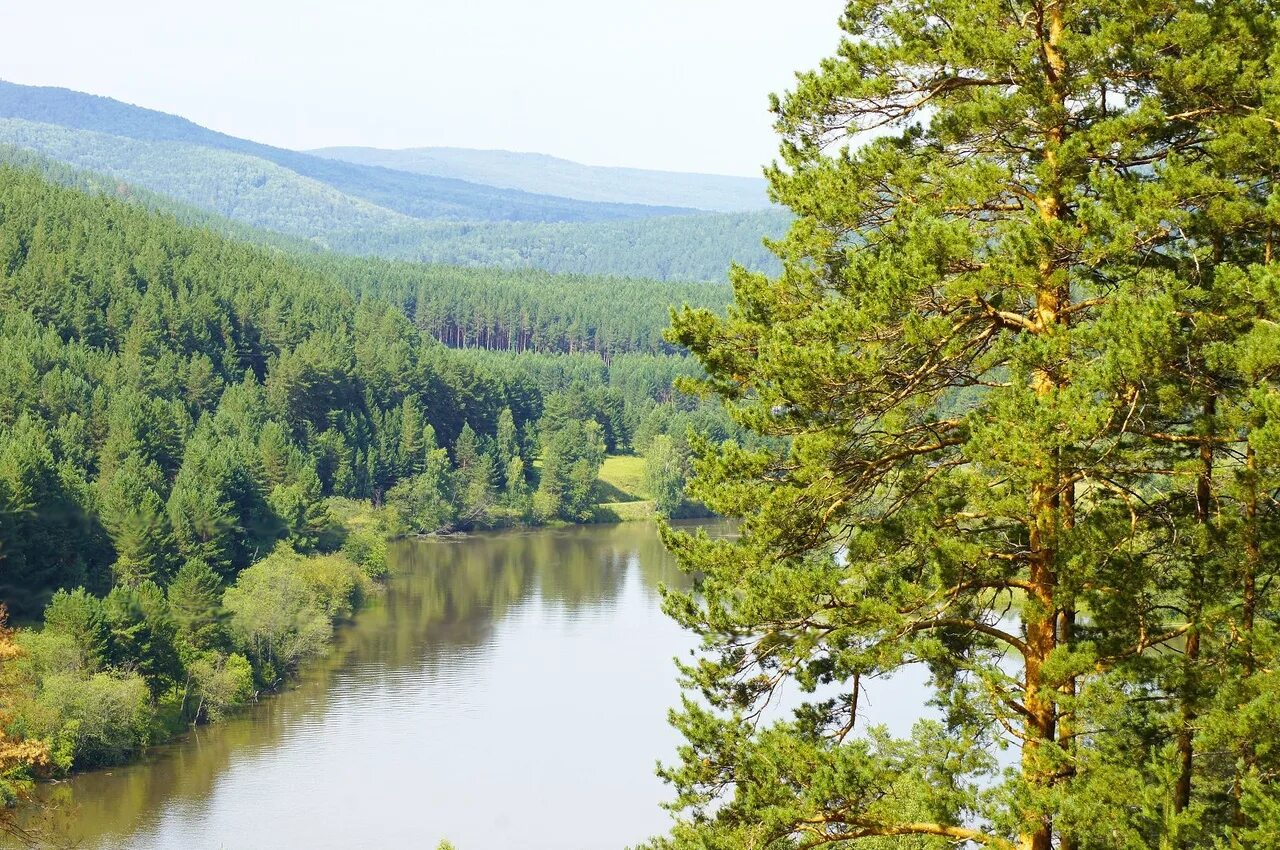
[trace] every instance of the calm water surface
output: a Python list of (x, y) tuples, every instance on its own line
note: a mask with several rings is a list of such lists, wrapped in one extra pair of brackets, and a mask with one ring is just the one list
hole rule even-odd
[[(186, 740), (157, 749), (142, 764), (78, 776), (43, 793), (59, 805), (37, 825), (53, 842), (85, 848), (314, 850), (360, 848), (431, 850), (445, 837), (462, 850), (588, 850), (625, 848), (667, 828), (670, 819), (658, 804), (670, 794), (653, 773), (657, 760), (671, 760), (678, 739), (665, 722), (666, 709), (678, 700), (671, 657), (687, 652), (693, 641), (660, 612), (657, 586), (685, 582), (651, 525), (627, 524), (407, 542), (394, 548), (395, 575), (385, 594), (342, 632), (330, 656), (307, 669), (298, 686), (229, 721), (194, 731)], [(871, 711), (902, 726), (903, 706), (883, 705)]]

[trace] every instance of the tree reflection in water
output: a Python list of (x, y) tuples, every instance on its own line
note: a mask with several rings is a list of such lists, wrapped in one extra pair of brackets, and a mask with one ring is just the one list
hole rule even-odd
[(27, 814), (27, 823), (54, 842), (91, 848), (422, 847), (448, 836), (463, 850), (495, 850), (514, 838), (520, 847), (569, 847), (555, 805), (597, 812), (598, 823), (580, 823), (587, 846), (618, 846), (639, 841), (666, 821), (656, 804), (665, 792), (651, 773), (656, 759), (669, 756), (675, 738), (665, 725), (664, 708), (676, 699), (671, 658), (690, 641), (658, 611), (657, 586), (686, 583), (650, 525), (634, 524), (480, 535), (458, 539), (406, 541), (393, 546), (394, 576), (386, 592), (341, 633), (329, 656), (309, 666), (297, 686), (223, 723), (194, 730), (184, 741), (155, 749), (144, 763), (86, 775), (41, 790), (50, 810)]

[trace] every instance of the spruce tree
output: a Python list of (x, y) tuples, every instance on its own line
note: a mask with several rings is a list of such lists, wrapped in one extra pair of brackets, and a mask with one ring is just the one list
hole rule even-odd
[[(1267, 846), (1266, 813), (1277, 811), (1276, 760), (1263, 738), (1276, 722), (1275, 562), (1279, 356), (1276, 174), (1280, 169), (1280, 5), (1262, 0), (888, 0), (848, 2), (838, 52), (774, 103), (784, 160), (768, 170), (773, 195), (798, 217), (778, 251), (785, 270), (776, 278), (734, 270), (735, 303), (726, 318), (692, 309), (678, 315), (671, 338), (692, 350), (740, 423), (775, 440), (758, 449), (703, 444), (692, 495), (722, 513), (743, 517), (741, 537), (731, 542), (666, 533), (683, 566), (702, 575), (698, 595), (670, 594), (667, 608), (704, 639), (702, 656), (681, 668), (689, 696), (674, 721), (688, 742), (668, 769), (681, 819), (661, 848), (988, 847), (1024, 850)], [(911, 664), (926, 664), (939, 721), (920, 722), (905, 740), (864, 725), (859, 707), (883, 678)], [(769, 709), (784, 688), (800, 695), (794, 711)]]

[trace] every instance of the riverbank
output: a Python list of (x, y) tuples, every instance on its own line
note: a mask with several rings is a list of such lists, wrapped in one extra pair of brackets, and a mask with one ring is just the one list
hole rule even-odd
[(44, 610), (42, 626), (0, 631), (5, 663), (2, 700), (0, 747), (0, 804), (11, 805), (37, 781), (131, 762), (152, 745), (167, 741), (193, 727), (214, 722), (282, 687), (306, 660), (324, 654), (338, 627), (351, 620), (387, 575), (385, 518), (374, 511), (348, 511), (336, 501), (314, 546), (301, 550), (285, 540), (226, 583), (206, 561), (188, 561), (162, 585), (151, 578), (117, 586), (101, 598), (81, 588), (56, 592)]
[[(46, 608), (43, 626), (9, 631), (14, 653), (4, 687), (10, 699), (2, 729), (25, 746), (24, 759), (0, 766), (0, 800), (12, 803), (37, 780), (63, 778), (71, 773), (127, 764), (150, 747), (222, 718), (284, 687), (307, 660), (325, 653), (339, 626), (350, 621), (387, 576), (387, 541), (409, 535), (394, 508), (335, 497), (325, 501), (327, 525), (312, 552), (300, 552), (285, 542), (243, 571), (227, 586), (206, 566), (188, 563), (162, 588), (153, 580), (115, 589), (101, 599), (81, 589), (58, 592)], [(645, 521), (657, 518), (655, 502), (644, 490), (644, 458), (614, 454), (602, 462), (594, 490), (596, 505), (585, 523), (543, 523), (547, 525), (579, 525)], [(508, 528), (539, 525), (528, 516), (513, 519)]]
[[(36, 788), (34, 804), (19, 813), (50, 845), (95, 850), (188, 850), (194, 848), (309, 850), (373, 847), (389, 850), (434, 849), (446, 837), (460, 850), (550, 849), (632, 846), (664, 828), (666, 789), (652, 771), (655, 760), (672, 758), (676, 735), (665, 722), (666, 711), (678, 698), (671, 658), (688, 654), (689, 638), (662, 610), (659, 587), (688, 587), (688, 581), (647, 522), (490, 532), (389, 544), (390, 579), (350, 623), (337, 630), (328, 653), (304, 664), (299, 675), (277, 694), (193, 730), (124, 766), (82, 773)], [(565, 841), (564, 824), (571, 822), (581, 837)], [(706, 525), (713, 536), (732, 529), (715, 521)], [(492, 816), (492, 800), (503, 800), (501, 817)]]

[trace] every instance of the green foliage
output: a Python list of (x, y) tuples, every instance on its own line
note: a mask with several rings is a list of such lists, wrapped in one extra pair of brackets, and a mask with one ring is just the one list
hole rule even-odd
[(71, 591), (61, 590), (54, 594), (44, 612), (45, 633), (65, 636), (75, 648), (78, 659), (77, 667), (91, 671), (99, 670), (107, 660), (110, 643), (110, 632), (102, 601), (81, 587)]
[(59, 771), (123, 762), (154, 739), (173, 732), (172, 721), (210, 722), (257, 697), (256, 683), (275, 685), (304, 659), (322, 651), (336, 621), (350, 618), (371, 590), (371, 575), (385, 574), (385, 541), (368, 530), (357, 530), (348, 538), (349, 550), (363, 559), (361, 563), (343, 553), (303, 556), (282, 542), (269, 556), (240, 573), (236, 582), (224, 592), (217, 574), (204, 561), (188, 561), (175, 575), (166, 592), (150, 581), (116, 587), (102, 600), (81, 589), (55, 592), (47, 609), (45, 629), (17, 633), (18, 658), (9, 669), (13, 686), (11, 727), (24, 740), (44, 743)]
[(388, 574), (388, 557), (385, 533), (367, 529), (355, 529), (348, 533), (342, 545), (341, 552), (359, 567), (369, 579), (376, 580), (385, 578)]
[(110, 474), (99, 478), (102, 523), (111, 536), (117, 559), (111, 568), (116, 583), (135, 584), (146, 580), (166, 578), (175, 555), (175, 546), (166, 505), (160, 494), (166, 484), (162, 470), (154, 463), (148, 464), (138, 454), (130, 453)]
[(456, 348), (485, 348), (493, 351), (561, 353), (590, 351), (606, 356), (629, 352), (659, 353), (673, 350), (662, 338), (669, 307), (683, 303), (720, 310), (731, 294), (723, 283), (664, 283), (651, 279), (557, 275), (534, 271), (471, 269), (326, 255), (306, 261), (341, 281), (362, 298), (380, 298), (401, 306), (413, 323), (439, 341)]
[(128, 759), (151, 740), (154, 719), (150, 693), (143, 678), (135, 674), (111, 671), (86, 675), (79, 673), (55, 673), (43, 677), (33, 705), (29, 707), (20, 722), (29, 736), (53, 741), (55, 754), (60, 754), (60, 767), (65, 771), (73, 765), (83, 769), (118, 764)]
[[(211, 648), (221, 643), (222, 634), (221, 613), (222, 587), (217, 573), (203, 560), (188, 560), (175, 575), (166, 590), (170, 615), (176, 623), (180, 637), (192, 647), (202, 650)], [(46, 630), (49, 625), (46, 615)]]
[[(846, 4), (840, 50), (774, 102), (783, 160), (770, 171), (772, 193), (799, 216), (779, 252), (785, 270), (772, 278), (738, 269), (729, 316), (684, 310), (672, 333), (706, 368), (701, 387), (724, 398), (737, 421), (769, 439), (752, 446), (699, 440), (693, 496), (742, 521), (739, 540), (665, 534), (685, 568), (704, 577), (695, 593), (668, 595), (667, 610), (701, 637), (703, 652), (680, 668), (688, 696), (673, 721), (687, 742), (663, 775), (676, 787), (677, 827), (653, 847), (780, 850), (814, 846), (1111, 850), (1271, 847), (1279, 762), (1268, 732), (1280, 719), (1275, 693), (1280, 385), (1277, 175), (1280, 171), (1280, 11), (1273, 2), (1005, 2), (1001, 0), (859, 0)], [(863, 724), (862, 695), (908, 665), (924, 665), (940, 719), (899, 740)], [(784, 690), (791, 710), (769, 709)]]
[(248, 659), (237, 653), (226, 655), (210, 652), (201, 655), (189, 664), (188, 668), (195, 697), (198, 701), (194, 713), (194, 717), (215, 721), (225, 716), (228, 712), (249, 702), (255, 695), (253, 669)]
[(684, 489), (686, 484), (688, 459), (678, 450), (674, 441), (667, 435), (658, 435), (651, 441), (644, 458), (644, 489), (654, 501), (657, 514), (668, 518), (676, 515), (684, 502)]
[(531, 270), (473, 269), (324, 255), (306, 261), (336, 278), (362, 298), (378, 298), (400, 306), (415, 325), (442, 343), (457, 348), (478, 348), (497, 351), (556, 353), (592, 352), (607, 356), (629, 353), (661, 353), (675, 350), (662, 337), (671, 305), (687, 304), (721, 310), (732, 294), (724, 283), (679, 283), (613, 276), (557, 275)]
[(46, 627), (41, 630), (24, 630), (17, 633), (17, 643), (23, 652), (14, 665), (21, 678), (30, 681), (38, 681), (46, 676), (61, 673), (82, 673), (86, 675), (101, 669), (102, 660), (87, 659), (75, 637), (63, 631)]
[(358, 230), (324, 234), (322, 244), (333, 251), (403, 260), (434, 266), (489, 267), (512, 271), (537, 271), (560, 275), (616, 276), (661, 281), (723, 281), (726, 267), (733, 261), (761, 271), (775, 271), (778, 262), (765, 250), (762, 235), (776, 236), (786, 229), (790, 216), (773, 210), (747, 213), (686, 215), (590, 222), (414, 222), (380, 230)]
[(108, 629), (109, 663), (119, 668), (132, 667), (144, 679), (154, 698), (173, 686), (182, 678), (183, 670), (177, 647), (177, 626), (170, 614), (163, 591), (152, 582), (145, 582), (135, 587), (117, 585), (103, 600), (104, 619)]
[(222, 603), (228, 614), (227, 628), (234, 645), (252, 659), (261, 681), (269, 685), (296, 668), (300, 661), (323, 652), (332, 631), (334, 616), (349, 609), (360, 575), (358, 567), (346, 561), (347, 569), (321, 568), (307, 575), (301, 573), (306, 560), (282, 543), (272, 554), (241, 572), (235, 583), (226, 589)]
[(412, 533), (427, 534), (448, 531), (454, 527), (458, 513), (455, 501), (455, 476), (448, 460), (447, 452), (443, 449), (431, 449), (425, 452), (426, 456), (422, 472), (400, 483), (390, 491), (387, 498), (388, 503), (405, 529)]
[[(38, 420), (24, 413), (9, 427), (0, 420), (0, 555), (4, 560), (0, 592), (16, 612), (36, 604), (38, 589), (87, 583), (104, 585), (110, 553), (102, 529), (91, 514), (92, 495), (70, 465), (57, 463), (48, 430)], [(19, 369), (24, 361), (16, 359)]]
[(558, 519), (574, 522), (583, 522), (591, 518), (595, 501), (596, 480), (605, 455), (603, 429), (597, 422), (566, 419), (547, 422), (543, 426), (541, 467), (539, 485), (533, 497), (532, 508), (535, 517), (543, 521)]
[(288, 542), (300, 551), (315, 551), (323, 535), (331, 524), (331, 518), (321, 498), (321, 487), (319, 478), (313, 468), (307, 468), (293, 483), (276, 485), (267, 496), (267, 502), (275, 515), (282, 522)]

